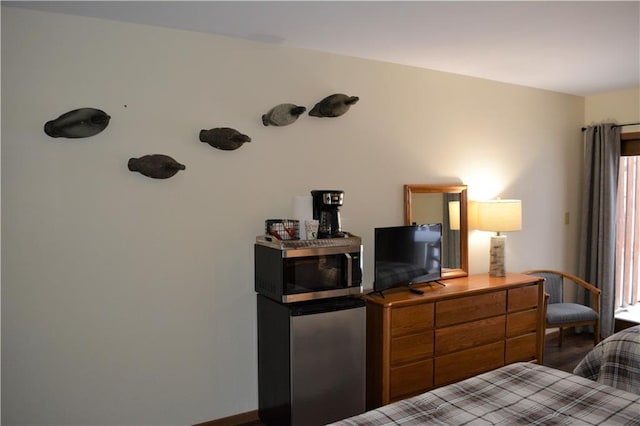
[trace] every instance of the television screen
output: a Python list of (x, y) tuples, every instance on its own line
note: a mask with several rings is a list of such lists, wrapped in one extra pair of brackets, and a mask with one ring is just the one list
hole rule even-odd
[(376, 228), (375, 229), (374, 281), (373, 286), (374, 291), (379, 292), (392, 287), (404, 286), (441, 280), (441, 255), (442, 223)]

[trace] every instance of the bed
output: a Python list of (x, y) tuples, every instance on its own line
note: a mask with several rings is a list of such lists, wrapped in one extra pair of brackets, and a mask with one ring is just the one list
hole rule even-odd
[(536, 425), (640, 425), (640, 395), (614, 388), (570, 373), (531, 363), (514, 363), (489, 372), (366, 412), (333, 424), (341, 426), (366, 425), (513, 425), (517, 424)]
[(574, 369), (573, 373), (604, 384), (640, 395), (640, 325), (617, 332), (597, 344)]

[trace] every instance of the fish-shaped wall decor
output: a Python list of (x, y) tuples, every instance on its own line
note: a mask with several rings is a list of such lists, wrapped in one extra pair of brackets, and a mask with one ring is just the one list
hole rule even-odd
[(235, 150), (242, 146), (245, 142), (251, 142), (251, 138), (248, 136), (243, 134), (232, 128), (223, 127), (221, 128), (215, 128), (208, 130), (201, 130), (199, 136), (200, 141), (207, 143), (213, 147), (223, 150)]
[(285, 126), (291, 124), (297, 120), (299, 116), (307, 110), (304, 106), (299, 106), (289, 103), (283, 103), (274, 107), (267, 113), (262, 116), (262, 121), (264, 126)]
[(322, 117), (337, 117), (346, 113), (353, 104), (358, 103), (359, 97), (355, 96), (350, 96), (343, 94), (334, 94), (329, 96), (328, 96), (321, 101), (317, 103), (309, 113), (309, 116)]
[(44, 127), (44, 132), (51, 137), (56, 138), (60, 137), (69, 138), (86, 138), (97, 134), (104, 130), (109, 123), (111, 117), (103, 111), (95, 108), (82, 108), (73, 110), (61, 115), (57, 119), (48, 121)]
[(179, 163), (171, 157), (163, 154), (153, 154), (149, 155), (146, 155), (139, 158), (130, 158), (128, 162), (128, 170), (138, 172), (148, 177), (156, 179), (165, 179), (174, 176), (178, 171), (187, 169), (185, 165)]

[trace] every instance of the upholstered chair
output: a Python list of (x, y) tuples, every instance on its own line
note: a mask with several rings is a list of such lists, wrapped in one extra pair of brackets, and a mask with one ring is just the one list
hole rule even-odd
[[(545, 329), (554, 328), (559, 328), (559, 336), (558, 345), (562, 346), (563, 329), (567, 328), (588, 325), (593, 326), (594, 336), (594, 345), (600, 341), (600, 321), (599, 308), (600, 290), (586, 281), (574, 275), (554, 270), (533, 270), (524, 272), (524, 274), (537, 276), (545, 279), (544, 287), (546, 295), (545, 300), (545, 310), (546, 314)], [(591, 306), (578, 303), (566, 303), (564, 296), (565, 284), (586, 289), (591, 295)]]

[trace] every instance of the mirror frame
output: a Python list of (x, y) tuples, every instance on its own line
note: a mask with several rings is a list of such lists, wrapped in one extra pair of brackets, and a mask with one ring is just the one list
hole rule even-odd
[(469, 267), (468, 264), (468, 235), (469, 231), (468, 222), (468, 209), (467, 186), (459, 184), (444, 184), (440, 185), (420, 184), (404, 184), (404, 205), (405, 225), (410, 225), (413, 223), (412, 212), (412, 194), (417, 193), (456, 193), (460, 195), (460, 268), (456, 269), (452, 269), (442, 273), (442, 280), (453, 278), (468, 276)]

